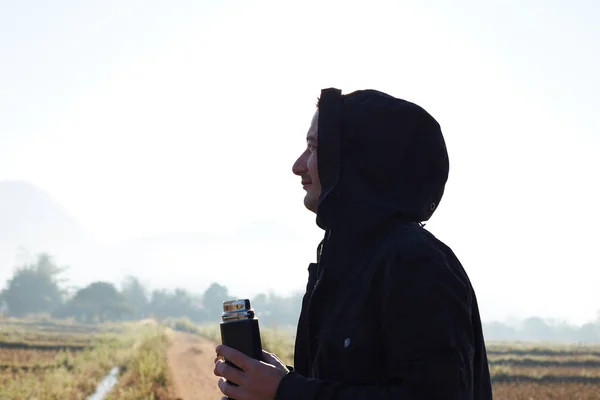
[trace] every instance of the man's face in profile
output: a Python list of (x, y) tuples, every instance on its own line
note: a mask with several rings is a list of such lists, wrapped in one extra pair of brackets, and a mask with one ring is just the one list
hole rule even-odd
[(316, 213), (318, 205), (319, 198), (321, 191), (321, 186), (318, 173), (317, 155), (318, 121), (319, 111), (317, 110), (314, 115), (306, 138), (307, 145), (305, 150), (296, 161), (293, 166), (293, 173), (301, 177), (304, 190), (306, 191), (304, 202), (306, 208)]

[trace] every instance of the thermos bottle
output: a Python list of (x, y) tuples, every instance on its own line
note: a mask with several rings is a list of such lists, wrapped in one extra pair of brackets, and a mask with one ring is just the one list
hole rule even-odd
[[(262, 360), (262, 348), (258, 321), (248, 299), (224, 301), (223, 306), (222, 321), (220, 325), (222, 344), (235, 349), (243, 353), (248, 356), (258, 360)], [(225, 360), (227, 364), (236, 368), (241, 369), (229, 361)], [(236, 385), (232, 381), (228, 384)]]

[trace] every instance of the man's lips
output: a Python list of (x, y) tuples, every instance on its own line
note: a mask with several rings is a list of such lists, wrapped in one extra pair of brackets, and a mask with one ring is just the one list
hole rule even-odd
[(303, 181), (300, 183), (304, 186), (308, 185), (312, 183), (311, 181)]

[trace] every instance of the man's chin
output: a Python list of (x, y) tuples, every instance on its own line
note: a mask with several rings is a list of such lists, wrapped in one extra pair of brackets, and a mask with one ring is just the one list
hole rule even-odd
[(304, 200), (304, 204), (306, 208), (314, 213), (317, 213), (318, 203), (318, 198), (314, 198), (313, 196), (309, 195), (307, 195)]

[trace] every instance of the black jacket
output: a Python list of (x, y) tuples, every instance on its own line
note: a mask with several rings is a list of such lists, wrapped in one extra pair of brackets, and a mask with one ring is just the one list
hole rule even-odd
[(486, 352), (476, 297), (467, 275), (452, 250), (423, 228), (421, 222), (428, 220), (440, 203), (448, 176), (449, 165), (445, 143), (438, 123), (419, 106), (372, 90), (360, 91), (342, 96), (338, 89), (325, 89), (320, 97), (317, 154), (322, 189), (316, 223), (325, 230), (325, 237), (319, 246), (316, 264), (311, 264), (297, 332), (294, 370), (283, 379), (278, 389), (276, 400), (314, 400), (403, 399), (407, 400), (464, 399), (492, 399), (492, 394)]

